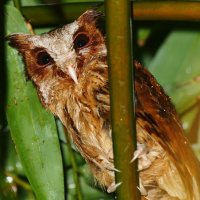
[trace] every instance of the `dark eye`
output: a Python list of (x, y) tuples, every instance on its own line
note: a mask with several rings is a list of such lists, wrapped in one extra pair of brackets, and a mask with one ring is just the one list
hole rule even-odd
[(79, 33), (81, 34), (77, 34), (74, 39), (74, 48), (76, 49), (80, 49), (85, 47), (88, 46), (89, 42), (89, 37), (84, 33)]
[(38, 52), (37, 59), (37, 63), (40, 65), (46, 65), (52, 61), (52, 59), (50, 55), (46, 52), (40, 52), (39, 54)]

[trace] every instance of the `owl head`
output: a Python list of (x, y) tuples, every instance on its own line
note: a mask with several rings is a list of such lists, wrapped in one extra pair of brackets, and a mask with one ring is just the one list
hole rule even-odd
[(79, 84), (79, 76), (85, 71), (88, 64), (93, 59), (103, 57), (107, 54), (105, 43), (105, 39), (101, 32), (97, 27), (97, 22), (99, 17), (104, 15), (101, 11), (96, 11), (97, 6), (95, 5), (82, 14), (78, 19), (73, 22), (62, 27), (40, 35), (32, 35), (20, 33), (16, 34), (10, 34), (6, 39), (10, 41), (9, 45), (15, 48), (23, 55), (25, 62), (27, 71), (29, 76), (38, 87), (41, 82), (48, 81), (49, 77), (52, 79), (56, 78), (58, 80), (63, 81), (67, 81), (71, 84)]

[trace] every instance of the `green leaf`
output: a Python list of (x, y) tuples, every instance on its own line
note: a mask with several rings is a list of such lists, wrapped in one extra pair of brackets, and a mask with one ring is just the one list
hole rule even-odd
[[(40, 103), (37, 95), (36, 90), (30, 81), (26, 82), (24, 66), (23, 62), (17, 51), (6, 45), (6, 53), (7, 69), (6, 73), (7, 79), (7, 94), (6, 99), (7, 99), (5, 107), (7, 119), (13, 139), (14, 140), (19, 157), (31, 185), (39, 199), (57, 199), (61, 200), (64, 199), (64, 185), (63, 168), (59, 142), (55, 122), (54, 117), (43, 108)], [(29, 31), (23, 18), (19, 11), (13, 7), (7, 6), (5, 11), (6, 25), (6, 31), (5, 35), (18, 32), (29, 33)]]
[(149, 69), (159, 82), (164, 88), (168, 95), (171, 96), (172, 101), (177, 109), (182, 118), (183, 127), (188, 135), (189, 132), (190, 134), (189, 138), (191, 142), (197, 142), (197, 137), (198, 125), (195, 131), (191, 131), (192, 126), (194, 126), (194, 120), (199, 112), (199, 106), (194, 106), (199, 102), (200, 86), (200, 66), (199, 68), (200, 59), (199, 55), (200, 49), (200, 32), (194, 25), (194, 29), (187, 29), (173, 30), (167, 37), (158, 50), (150, 65)]
[[(157, 79), (160, 84), (164, 87), (166, 92), (171, 96), (174, 103), (177, 107), (180, 113), (189, 107), (194, 104), (194, 98), (200, 91), (200, 82), (197, 77), (200, 76), (200, 70), (199, 66), (200, 60), (199, 54), (200, 48), (200, 35), (199, 31), (195, 31), (187, 30), (188, 31), (181, 30), (173, 31), (167, 38), (158, 51), (156, 55), (152, 61), (149, 68), (154, 75)], [(189, 100), (193, 99), (193, 101)]]

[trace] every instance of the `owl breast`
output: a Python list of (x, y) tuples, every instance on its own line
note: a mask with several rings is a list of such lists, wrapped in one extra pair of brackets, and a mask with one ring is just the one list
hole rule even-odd
[(78, 75), (78, 84), (73, 84), (66, 87), (61, 90), (60, 96), (54, 97), (54, 101), (48, 107), (52, 112), (60, 118), (62, 122), (67, 128), (68, 132), (77, 148), (90, 166), (93, 174), (102, 186), (109, 185), (114, 181), (114, 173), (113, 171), (114, 167), (113, 162), (112, 143), (111, 136), (110, 113), (109, 88), (108, 85), (108, 71), (106, 63), (101, 60), (96, 59), (88, 63), (83, 73)]

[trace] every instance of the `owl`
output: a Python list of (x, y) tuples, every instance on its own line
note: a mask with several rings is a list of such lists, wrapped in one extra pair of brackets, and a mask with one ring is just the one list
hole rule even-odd
[[(102, 12), (96, 11), (97, 6), (94, 6), (86, 11), (75, 21), (62, 27), (40, 35), (30, 35), (21, 33), (17, 34), (12, 34), (7, 37), (10, 45), (18, 50), (23, 57), (26, 65), (26, 70), (28, 75), (36, 87), (41, 104), (48, 110), (61, 120), (76, 147), (88, 164), (94, 177), (102, 187), (106, 187), (108, 192), (113, 192), (118, 184), (115, 183), (115, 171), (113, 150), (112, 143), (112, 135), (110, 113), (109, 84), (106, 41), (106, 38), (98, 28), (97, 24), (99, 17), (103, 16)], [(140, 181), (139, 189), (143, 199), (154, 200), (200, 200), (200, 166), (187, 140), (184, 135), (177, 113), (168, 96), (149, 71), (134, 60), (135, 80), (136, 123), (137, 137), (137, 150), (135, 151), (133, 160), (138, 159), (139, 183)]]

